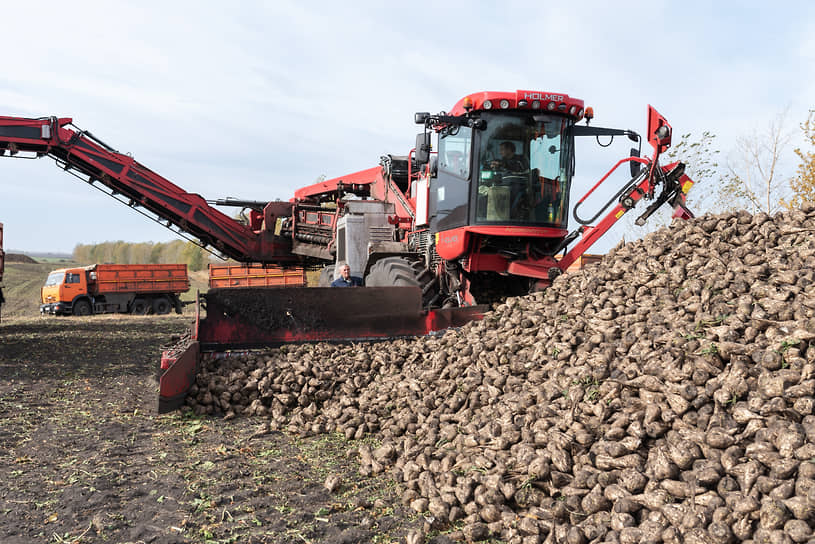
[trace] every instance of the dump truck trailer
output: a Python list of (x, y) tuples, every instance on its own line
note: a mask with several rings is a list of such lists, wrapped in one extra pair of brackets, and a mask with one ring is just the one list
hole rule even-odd
[(258, 263), (250, 264), (226, 264), (222, 265), (214, 264), (209, 264), (209, 288), (267, 287), (305, 287), (307, 283), (306, 272), (303, 267), (284, 267), (276, 265), (265, 265)]
[(128, 313), (140, 315), (153, 314), (169, 314), (173, 309), (180, 314), (183, 306), (178, 295), (190, 289), (186, 264), (96, 264), (84, 267), (54, 270), (49, 274), (41, 291), (40, 314), (71, 315), (85, 315), (105, 313)]

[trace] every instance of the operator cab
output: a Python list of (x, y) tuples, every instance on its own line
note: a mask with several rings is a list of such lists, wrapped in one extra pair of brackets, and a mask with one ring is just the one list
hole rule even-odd
[(470, 116), (478, 120), (475, 128), (465, 125), (450, 125), (440, 130), (438, 138), (438, 170), (431, 183), (429, 210), (431, 231), (436, 232), (469, 225), (520, 226), (565, 229), (567, 225), (568, 195), (573, 172), (573, 140), (571, 130), (575, 119), (559, 114), (516, 110), (512, 111), (481, 111)]

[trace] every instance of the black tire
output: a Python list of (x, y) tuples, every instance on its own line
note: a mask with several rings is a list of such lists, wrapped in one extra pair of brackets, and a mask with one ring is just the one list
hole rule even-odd
[(148, 301), (142, 298), (136, 298), (131, 305), (130, 313), (134, 315), (146, 315), (151, 307), (148, 303)]
[(377, 261), (371, 268), (365, 279), (365, 286), (370, 287), (411, 286), (420, 286), (412, 262), (406, 258), (398, 257), (389, 257)]
[(169, 314), (172, 309), (172, 305), (169, 300), (165, 297), (159, 297), (154, 300), (152, 306), (154, 313), (158, 315), (164, 315)]
[(321, 270), (318, 285), (320, 287), (330, 287), (334, 279), (335, 265), (328, 265)]
[(435, 307), (439, 301), (438, 284), (433, 273), (425, 267), (421, 261), (400, 257), (388, 257), (376, 262), (371, 268), (365, 280), (365, 285), (369, 287), (408, 286), (416, 286), (422, 288), (422, 307), (427, 308)]
[(73, 315), (80, 316), (89, 316), (92, 312), (92, 308), (89, 302), (85, 299), (77, 301), (73, 304), (72, 311)]

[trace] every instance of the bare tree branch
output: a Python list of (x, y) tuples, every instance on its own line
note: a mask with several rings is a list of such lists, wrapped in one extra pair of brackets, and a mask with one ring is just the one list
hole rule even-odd
[(784, 204), (791, 193), (790, 182), (792, 177), (781, 174), (784, 153), (792, 135), (785, 127), (786, 109), (769, 123), (765, 129), (737, 139), (735, 149), (728, 162), (729, 182), (723, 187), (724, 195), (730, 197), (731, 208), (748, 207), (754, 212), (763, 211), (770, 214), (779, 210)]

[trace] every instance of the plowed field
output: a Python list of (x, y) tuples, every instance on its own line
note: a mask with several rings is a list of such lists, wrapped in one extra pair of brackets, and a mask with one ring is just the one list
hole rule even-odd
[[(185, 331), (191, 318), (185, 316), (93, 316), (85, 318), (5, 318), (0, 325), (0, 543), (58, 542), (172, 543), (183, 542), (404, 542), (408, 533), (422, 528), (424, 521), (401, 508), (393, 480), (358, 475), (360, 441), (349, 441), (337, 433), (304, 439), (268, 430), (259, 419), (198, 418), (184, 412), (157, 415), (157, 370), (161, 347)], [(340, 485), (332, 494), (323, 486), (329, 475), (339, 479)]]

